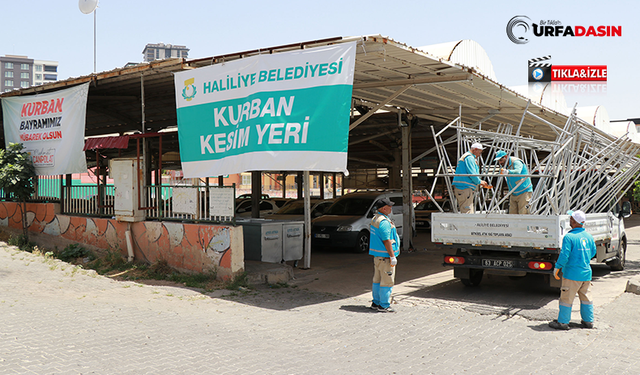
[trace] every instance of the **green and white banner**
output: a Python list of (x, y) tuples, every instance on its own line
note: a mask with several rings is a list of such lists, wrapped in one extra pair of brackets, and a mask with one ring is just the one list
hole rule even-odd
[(185, 178), (206, 177), (251, 171), (272, 170), (346, 172), (349, 118), (355, 61), (356, 42), (347, 43), (281, 53), (259, 55), (175, 74), (176, 100), (181, 162)]

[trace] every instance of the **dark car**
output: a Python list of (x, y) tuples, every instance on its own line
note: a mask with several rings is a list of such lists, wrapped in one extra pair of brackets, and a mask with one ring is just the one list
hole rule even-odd
[(369, 226), (375, 211), (372, 204), (380, 199), (387, 198), (395, 203), (389, 216), (394, 221), (400, 240), (403, 235), (403, 199), (402, 192), (382, 191), (353, 192), (337, 199), (322, 216), (312, 220), (312, 248), (330, 247), (335, 248), (350, 248), (357, 252), (367, 252), (369, 248)]
[(429, 198), (422, 201), (414, 208), (415, 218), (415, 226), (417, 230), (423, 229), (424, 230), (431, 230), (431, 214), (434, 212), (440, 212), (438, 205), (441, 207), (444, 212), (450, 212), (452, 211), (450, 199), (446, 199), (436, 200), (437, 204)]
[[(276, 212), (268, 215), (264, 218), (278, 220), (304, 220), (304, 201), (300, 199), (287, 204)], [(333, 200), (310, 199), (311, 208), (310, 206), (311, 211), (310, 215), (312, 219), (323, 215), (328, 208), (333, 204)]]

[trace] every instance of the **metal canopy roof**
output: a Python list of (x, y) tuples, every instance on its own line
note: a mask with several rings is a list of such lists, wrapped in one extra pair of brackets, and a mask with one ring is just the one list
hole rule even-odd
[[(275, 53), (324, 45), (354, 41), (358, 41), (353, 88), (354, 108), (349, 140), (349, 170), (389, 166), (398, 155), (394, 150), (400, 143), (397, 108), (404, 109), (403, 118), (412, 123), (412, 159), (434, 146), (430, 126), (440, 129), (460, 114), (466, 126), (481, 123), (482, 128), (496, 128), (500, 123), (519, 124), (529, 100), (484, 76), (472, 68), (454, 64), (388, 38), (377, 35), (351, 38), (333, 38), (193, 60), (173, 59), (152, 62), (4, 93), (0, 97), (43, 93), (91, 81), (87, 109), (86, 136), (110, 135), (142, 130), (142, 97), (144, 89), (145, 132), (156, 132), (176, 126), (176, 111), (173, 73), (266, 53)], [(520, 135), (552, 140), (546, 121), (560, 127), (568, 120), (566, 116), (532, 102), (528, 109), (540, 118), (526, 115)], [(162, 151), (178, 151), (177, 133), (171, 132), (163, 137)], [(1, 136), (4, 145), (4, 132)]]

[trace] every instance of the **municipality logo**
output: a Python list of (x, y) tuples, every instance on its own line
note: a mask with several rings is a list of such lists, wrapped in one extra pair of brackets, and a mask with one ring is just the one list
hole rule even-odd
[(194, 84), (194, 78), (190, 78), (192, 79), (185, 80), (184, 83), (185, 86), (182, 91), (182, 97), (187, 101), (191, 101), (195, 96), (197, 92), (196, 87)]

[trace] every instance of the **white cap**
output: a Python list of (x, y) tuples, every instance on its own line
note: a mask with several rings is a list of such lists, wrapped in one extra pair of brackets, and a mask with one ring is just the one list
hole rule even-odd
[(569, 210), (568, 212), (567, 210), (567, 214), (571, 216), (574, 220), (580, 224), (584, 224), (586, 220), (586, 216), (584, 212), (579, 210), (573, 211)]
[(478, 143), (474, 143), (471, 145), (471, 149), (477, 149), (482, 150), (485, 148), (481, 145), (483, 144)]

